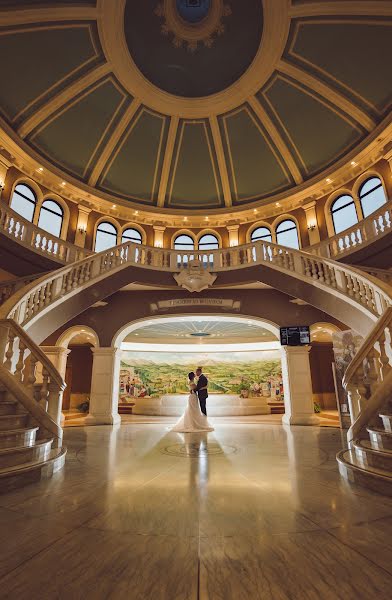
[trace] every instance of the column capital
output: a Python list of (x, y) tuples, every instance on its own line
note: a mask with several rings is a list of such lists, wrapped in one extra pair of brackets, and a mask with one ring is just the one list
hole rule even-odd
[(226, 228), (229, 232), (232, 231), (238, 231), (239, 227), (239, 224), (234, 224), (236, 225), (227, 225)]
[(44, 353), (48, 355), (50, 354), (60, 356), (64, 355), (67, 356), (72, 351), (67, 348), (60, 346), (40, 346), (40, 347)]
[(116, 356), (120, 351), (121, 353), (121, 348), (111, 347), (94, 347), (90, 349), (92, 351), (94, 355), (105, 356)]
[(317, 201), (313, 199), (309, 201), (302, 205), (302, 207), (305, 211), (306, 212), (316, 207)]
[(166, 226), (158, 225), (153, 225), (154, 232), (155, 231), (164, 232), (166, 230)]
[(281, 348), (286, 354), (306, 354), (310, 352), (311, 350), (311, 345), (292, 346), (286, 345), (282, 345)]
[(82, 213), (88, 215), (92, 212), (92, 209), (85, 206), (81, 204), (77, 204), (79, 213)]

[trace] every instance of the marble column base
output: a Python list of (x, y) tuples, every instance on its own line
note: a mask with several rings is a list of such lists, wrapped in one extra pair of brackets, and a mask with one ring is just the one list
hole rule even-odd
[(307, 414), (301, 415), (289, 415), (285, 414), (282, 418), (282, 423), (289, 425), (307, 425), (316, 426), (320, 424), (320, 418), (316, 415), (311, 415)]
[(88, 415), (85, 420), (84, 425), (116, 425), (121, 423), (121, 419), (120, 415), (106, 414), (108, 415)]

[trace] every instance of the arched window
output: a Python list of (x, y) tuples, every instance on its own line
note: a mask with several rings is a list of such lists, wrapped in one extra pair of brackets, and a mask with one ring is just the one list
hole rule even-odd
[(276, 233), (277, 243), (284, 246), (299, 249), (299, 241), (297, 227), (295, 222), (289, 219), (280, 222), (276, 228)]
[(208, 233), (202, 236), (199, 240), (198, 245), (199, 250), (203, 251), (206, 250), (214, 250), (219, 248), (219, 243), (218, 239), (215, 235)]
[(338, 234), (354, 225), (358, 222), (358, 218), (353, 198), (350, 195), (346, 194), (338, 197), (331, 205), (331, 212), (335, 233)]
[(386, 203), (386, 199), (384, 190), (381, 179), (378, 177), (371, 177), (363, 183), (359, 189), (359, 197), (364, 218), (368, 216)]
[(36, 196), (34, 192), (30, 187), (25, 184), (18, 184), (15, 188), (12, 197), (10, 205), (11, 209), (18, 213), (20, 215), (27, 220), (31, 222), (33, 221), (36, 204), (37, 200)]
[(182, 251), (185, 251), (194, 250), (194, 246), (195, 246), (193, 238), (189, 235), (185, 234), (180, 234), (175, 238), (174, 243), (174, 249)]
[(100, 252), (108, 249), (115, 246), (117, 243), (117, 229), (112, 223), (108, 222), (101, 222), (98, 226), (96, 231), (95, 246), (95, 251)]
[(52, 200), (48, 199), (43, 202), (41, 206), (38, 223), (38, 226), (54, 236), (60, 237), (62, 227), (64, 212), (62, 207), (56, 202)]
[(133, 228), (128, 228), (122, 232), (122, 239), (121, 243), (132, 242), (138, 244), (142, 244), (142, 235), (137, 229)]
[(272, 236), (271, 232), (269, 228), (264, 226), (262, 226), (254, 229), (251, 234), (251, 242), (254, 242), (260, 240), (264, 240), (268, 242), (272, 242)]

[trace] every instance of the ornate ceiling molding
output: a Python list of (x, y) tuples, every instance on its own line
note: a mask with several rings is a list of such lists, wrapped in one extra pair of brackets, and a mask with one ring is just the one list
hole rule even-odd
[(372, 131), (376, 125), (375, 121), (366, 113), (347, 98), (317, 78), (298, 67), (284, 60), (280, 60), (276, 68), (282, 73), (289, 76), (303, 84), (310, 89), (326, 98), (333, 104), (339, 108), (348, 115), (355, 119), (361, 126), (368, 131)]
[(162, 169), (160, 185), (158, 193), (158, 201), (157, 203), (158, 207), (163, 207), (165, 203), (172, 161), (174, 149), (177, 133), (179, 121), (179, 117), (173, 116), (171, 119), (168, 136), (165, 155)]
[(299, 184), (303, 182), (303, 178), (299, 169), (295, 161), (286, 144), (277, 129), (264, 109), (255, 97), (253, 96), (248, 99), (248, 102), (260, 120), (262, 122), (275, 145), (278, 149), (286, 164), (296, 184)]
[(0, 10), (0, 27), (8, 27), (38, 23), (56, 23), (70, 21), (95, 21), (97, 17), (97, 11), (95, 7), (80, 6), (72, 5), (74, 6), (49, 7), (45, 7), (29, 9), (12, 9), (14, 10), (4, 9)]
[(289, 12), (291, 17), (328, 16), (348, 16), (352, 15), (369, 16), (392, 16), (392, 5), (390, 0), (342, 0), (318, 1), (306, 3), (293, 5)]
[(131, 58), (125, 38), (123, 22), (126, 0), (117, 0), (117, 6), (114, 12), (112, 0), (98, 0), (98, 24), (101, 43), (108, 61), (113, 65), (113, 70), (121, 83), (133, 96), (139, 98), (142, 103), (161, 113), (180, 116), (187, 119), (203, 118), (228, 112), (246, 101), (249, 94), (255, 94), (273, 73), (287, 43), (290, 23), (289, 12), (290, 0), (273, 0), (263, 4), (264, 26), (262, 40), (254, 61), (245, 73), (232, 85), (223, 91), (204, 98), (184, 98), (162, 91), (151, 83), (144, 77)]
[(88, 185), (95, 186), (98, 180), (110, 158), (113, 152), (129, 125), (136, 112), (140, 106), (140, 102), (137, 100), (133, 100), (119, 123), (112, 133), (94, 167), (89, 179)]
[(161, 27), (161, 33), (166, 36), (172, 34), (172, 42), (175, 47), (180, 48), (185, 45), (190, 52), (195, 52), (200, 44), (210, 48), (213, 45), (215, 36), (224, 34), (225, 28), (223, 21), (224, 18), (230, 16), (232, 13), (230, 6), (225, 4), (225, 0), (215, 0), (211, 5), (206, 17), (196, 24), (192, 24), (183, 20), (177, 11), (176, 0), (162, 0), (157, 5), (155, 11), (156, 16), (164, 20)]
[(216, 116), (210, 116), (210, 124), (214, 142), (215, 148), (218, 164), (222, 184), (225, 206), (230, 207), (232, 206), (232, 198), (228, 173), (227, 168), (221, 136), (218, 123)]
[(18, 130), (18, 134), (22, 139), (26, 137), (44, 121), (78, 95), (87, 89), (101, 79), (110, 74), (112, 70), (110, 64), (106, 63), (97, 67), (60, 92), (52, 98), (22, 123)]

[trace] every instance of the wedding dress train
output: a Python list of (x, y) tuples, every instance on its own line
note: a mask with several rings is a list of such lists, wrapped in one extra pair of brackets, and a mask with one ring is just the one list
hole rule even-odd
[(206, 416), (201, 411), (199, 401), (196, 392), (190, 392), (188, 399), (188, 403), (185, 411), (176, 424), (172, 429), (172, 431), (184, 433), (189, 433), (201, 431), (214, 431), (214, 428), (209, 423)]

